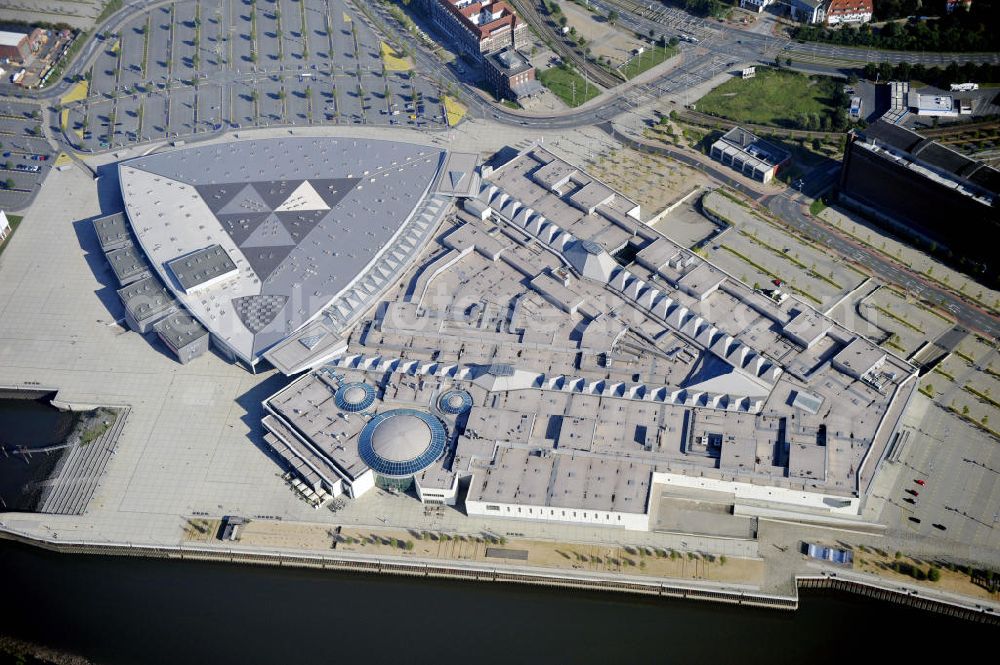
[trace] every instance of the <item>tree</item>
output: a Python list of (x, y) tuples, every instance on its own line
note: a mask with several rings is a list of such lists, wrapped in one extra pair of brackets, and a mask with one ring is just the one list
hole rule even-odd
[(13, 189), (15, 185), (15, 183), (13, 179), (12, 178), (8, 178), (4, 181), (4, 185), (6, 189)]
[(928, 572), (927, 576), (930, 582), (935, 582), (939, 581), (941, 576), (940, 569), (936, 567), (931, 567)]
[(611, 10), (608, 14), (607, 19), (610, 24), (613, 25), (618, 21), (619, 15), (617, 11)]

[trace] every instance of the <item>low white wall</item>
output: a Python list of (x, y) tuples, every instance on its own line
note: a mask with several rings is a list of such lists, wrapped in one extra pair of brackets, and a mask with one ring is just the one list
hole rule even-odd
[(349, 493), (351, 497), (356, 499), (364, 494), (375, 486), (375, 473), (370, 469), (368, 469), (352, 481), (350, 479)]
[(857, 515), (860, 511), (860, 499), (856, 497), (844, 497), (784, 488), (677, 474), (654, 472), (652, 482), (668, 486), (699, 489), (723, 492), (732, 494), (736, 500), (764, 501), (783, 505), (826, 510), (834, 514)]

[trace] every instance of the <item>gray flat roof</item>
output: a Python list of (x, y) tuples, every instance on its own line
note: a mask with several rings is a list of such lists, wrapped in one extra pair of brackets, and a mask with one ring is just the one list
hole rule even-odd
[(28, 36), (26, 33), (7, 31), (0, 31), (0, 45), (17, 46), (21, 40)]
[(864, 138), (877, 141), (885, 145), (908, 154), (911, 159), (922, 162), (942, 171), (948, 172), (954, 179), (971, 183), (987, 191), (994, 196), (1000, 195), (1000, 171), (986, 164), (969, 158), (931, 139), (925, 138), (915, 132), (902, 127), (879, 120), (857, 133)]
[(642, 514), (646, 512), (651, 476), (653, 468), (645, 463), (577, 452), (568, 453), (499, 447), (493, 464), (486, 470), (475, 475), (468, 494), (468, 500), (526, 505)]
[(719, 140), (736, 148), (740, 151), (767, 165), (772, 166), (780, 163), (789, 158), (789, 153), (783, 149), (769, 142), (762, 140), (751, 132), (737, 126), (725, 133)]
[(173, 260), (167, 263), (172, 273), (184, 290), (188, 291), (236, 271), (237, 267), (228, 254), (220, 245), (214, 244)]
[(173, 348), (179, 349), (205, 336), (209, 333), (198, 321), (188, 314), (183, 312), (178, 312), (165, 317), (154, 325), (154, 330), (168, 341)]
[(129, 285), (117, 291), (120, 298), (128, 311), (136, 321), (146, 320), (176, 305), (176, 301), (156, 277), (150, 276)]
[(120, 247), (126, 244), (131, 244), (131, 236), (124, 212), (120, 212), (93, 220), (93, 225), (103, 251), (107, 251)]
[(433, 186), (434, 190), (445, 195), (470, 197), (478, 193), (480, 180), (477, 168), (479, 160), (477, 155), (470, 153), (461, 153), (453, 152), (448, 154), (441, 168), (438, 173)]
[(725, 274), (709, 263), (704, 261), (686, 273), (678, 280), (678, 284), (686, 291), (697, 298), (702, 299), (709, 293), (718, 287), (726, 278)]
[(834, 325), (833, 321), (811, 308), (804, 308), (785, 325), (782, 330), (788, 337), (807, 346), (811, 346), (817, 339), (831, 330)]
[(509, 76), (515, 75), (531, 68), (532, 67), (527, 57), (523, 55), (513, 48), (508, 48), (493, 54), (490, 58), (496, 68)]
[(151, 267), (140, 250), (130, 244), (129, 246), (107, 252), (106, 257), (120, 284), (124, 285), (141, 275), (148, 274)]
[(886, 353), (880, 348), (871, 342), (861, 337), (856, 337), (832, 358), (833, 364), (838, 364), (859, 377), (865, 374), (880, 363), (886, 358)]

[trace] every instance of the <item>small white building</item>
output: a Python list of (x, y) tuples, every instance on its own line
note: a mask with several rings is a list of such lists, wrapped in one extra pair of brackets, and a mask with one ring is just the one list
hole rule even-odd
[(740, 6), (741, 8), (761, 13), (763, 9), (773, 3), (775, 0), (740, 0)]
[(825, 0), (791, 0), (790, 5), (790, 14), (792, 19), (805, 23), (810, 24), (822, 23), (825, 18)]
[(8, 220), (6, 214), (2, 211), (0, 211), (0, 242), (6, 239), (6, 237), (10, 234), (11, 228)]
[(935, 117), (956, 117), (960, 115), (960, 105), (952, 95), (940, 93), (922, 93), (911, 91), (907, 95), (907, 105), (910, 111), (920, 116)]

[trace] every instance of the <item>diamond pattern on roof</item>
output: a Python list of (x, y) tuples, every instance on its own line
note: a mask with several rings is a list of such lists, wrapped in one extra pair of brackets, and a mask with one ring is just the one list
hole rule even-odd
[(254, 271), (262, 282), (266, 281), (279, 266), (294, 248), (291, 244), (286, 246), (272, 247), (247, 247), (241, 248), (244, 254)]
[(279, 207), (275, 209), (276, 212), (297, 211), (322, 211), (329, 210), (330, 206), (323, 200), (310, 183), (309, 181), (303, 181)]
[(457, 189), (459, 185), (467, 174), (463, 171), (449, 171), (449, 176), (452, 188)]
[(269, 210), (273, 211), (288, 199), (292, 194), (304, 181), (302, 178), (297, 180), (273, 181), (260, 181), (251, 183), (256, 191), (261, 195)]
[(241, 184), (217, 184), (215, 185), (197, 185), (196, 189), (209, 207), (213, 213), (217, 213), (245, 187)]
[(289, 298), (285, 295), (252, 295), (232, 299), (232, 303), (239, 318), (248, 329), (255, 334), (267, 326), (280, 312)]
[(274, 247), (293, 246), (297, 243), (275, 213), (271, 213), (247, 238), (240, 246), (241, 249), (263, 247)]
[(360, 179), (358, 178), (341, 178), (337, 179), (310, 179), (310, 183), (316, 192), (330, 208), (335, 207), (340, 200), (351, 190)]
[(300, 243), (310, 231), (318, 225), (329, 212), (325, 210), (312, 211), (276, 212), (274, 214), (282, 223), (296, 244)]
[(224, 229), (237, 245), (244, 243), (251, 235), (271, 213), (262, 212), (260, 213), (226, 214), (218, 214), (217, 217)]
[(271, 207), (265, 201), (257, 190), (252, 185), (246, 185), (225, 205), (216, 211), (216, 214), (233, 214), (258, 212), (269, 212)]

